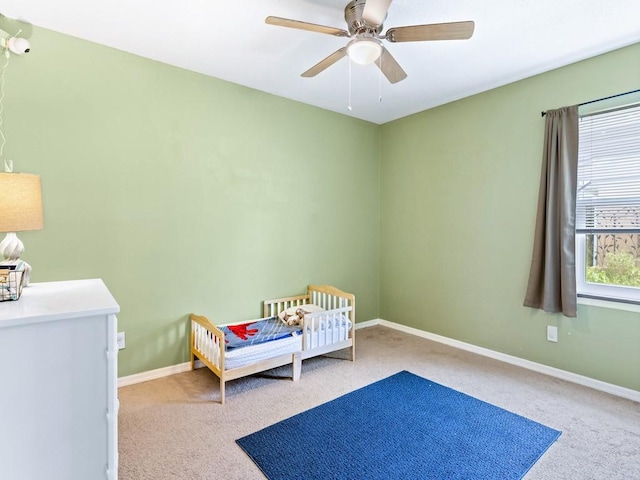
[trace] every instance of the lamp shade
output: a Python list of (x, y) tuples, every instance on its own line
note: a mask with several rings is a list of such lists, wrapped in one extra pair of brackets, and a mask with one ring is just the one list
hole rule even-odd
[(19, 173), (0, 173), (0, 232), (12, 232), (34, 230), (43, 229), (43, 213), (40, 177), (38, 175)]

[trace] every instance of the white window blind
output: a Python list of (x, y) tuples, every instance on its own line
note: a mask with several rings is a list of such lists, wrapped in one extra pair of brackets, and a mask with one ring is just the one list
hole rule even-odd
[(627, 107), (581, 117), (579, 127), (579, 147), (576, 214), (576, 233), (640, 233), (640, 104)]

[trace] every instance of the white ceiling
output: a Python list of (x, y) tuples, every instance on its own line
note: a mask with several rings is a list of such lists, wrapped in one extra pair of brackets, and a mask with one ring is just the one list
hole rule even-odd
[[(270, 93), (380, 124), (586, 58), (632, 44), (640, 41), (640, 0), (396, 0), (392, 2), (383, 31), (395, 26), (474, 20), (475, 32), (470, 40), (384, 44), (408, 74), (408, 78), (394, 85), (389, 84), (374, 65), (352, 67), (351, 112), (347, 109), (349, 102), (348, 58), (343, 59), (314, 78), (301, 78), (301, 73), (347, 43), (348, 39), (317, 33), (268, 25), (264, 23), (265, 16), (272, 15), (345, 29), (344, 8), (348, 0), (127, 0), (2, 0), (0, 12), (9, 17), (22, 18), (36, 25)], [(32, 41), (32, 51), (37, 50), (38, 44)]]

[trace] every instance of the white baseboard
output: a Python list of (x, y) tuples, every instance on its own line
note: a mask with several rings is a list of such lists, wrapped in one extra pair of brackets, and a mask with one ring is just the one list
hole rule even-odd
[[(379, 325), (393, 329), (487, 357), (574, 383), (585, 386), (633, 401), (640, 402), (640, 391), (638, 391), (601, 381), (595, 379), (524, 359), (446, 337), (403, 325), (381, 319), (374, 319), (368, 321), (356, 323), (355, 328), (360, 329)], [(179, 364), (119, 378), (117, 387), (122, 387), (171, 375), (188, 371), (192, 368), (190, 362)], [(196, 363), (196, 368), (201, 366)]]
[(191, 370), (191, 362), (185, 362), (180, 364), (170, 366), (127, 376), (118, 378), (118, 388), (160, 378), (179, 373), (185, 372)]
[(640, 391), (627, 388), (605, 382), (528, 360), (453, 339), (381, 319), (369, 321), (367, 326), (380, 325), (407, 333), (463, 350), (471, 352), (530, 370), (591, 388), (640, 403)]
[(371, 327), (372, 326), (381, 325), (382, 319), (374, 319), (369, 321), (361, 322), (356, 322), (355, 327), (356, 330), (363, 328)]

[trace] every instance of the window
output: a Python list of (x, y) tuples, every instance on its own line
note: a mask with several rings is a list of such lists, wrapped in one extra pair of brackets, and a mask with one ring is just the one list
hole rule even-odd
[(576, 216), (576, 255), (577, 289), (579, 295), (640, 303), (640, 105), (636, 104), (580, 116), (579, 129), (579, 147)]

